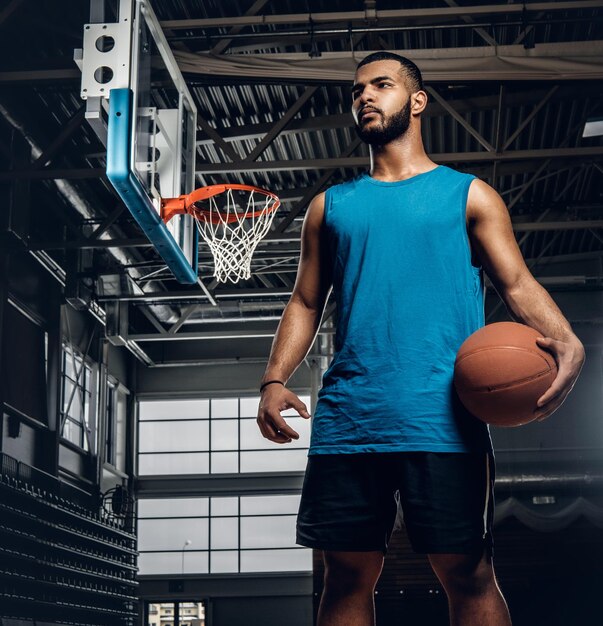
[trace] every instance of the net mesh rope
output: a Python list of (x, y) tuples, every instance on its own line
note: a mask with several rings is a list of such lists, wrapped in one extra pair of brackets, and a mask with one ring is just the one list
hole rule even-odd
[(259, 242), (269, 230), (278, 206), (278, 200), (272, 196), (268, 196), (258, 191), (237, 191), (228, 188), (224, 193), (210, 198), (192, 212), (198, 231), (210, 248), (214, 261), (214, 277), (220, 282), (237, 282), (241, 279), (248, 279), (251, 274), (251, 263), (253, 254)]

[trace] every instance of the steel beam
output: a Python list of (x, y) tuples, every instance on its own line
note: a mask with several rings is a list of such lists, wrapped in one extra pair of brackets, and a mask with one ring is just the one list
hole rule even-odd
[(48, 70), (44, 69), (36, 70), (22, 70), (4, 71), (0, 72), (0, 84), (25, 84), (29, 83), (38, 86), (41, 81), (55, 82), (61, 82), (69, 80), (77, 81), (81, 81), (81, 73), (79, 69), (75, 68), (64, 68), (62, 69), (54, 69)]
[(165, 334), (166, 330), (160, 322), (152, 312), (146, 307), (139, 307), (140, 312), (144, 315), (157, 331), (157, 332), (161, 334)]
[[(564, 139), (556, 150), (558, 153), (567, 150), (572, 150), (572, 148), (564, 148), (576, 134), (578, 131), (584, 124), (589, 114), (595, 110), (599, 103), (596, 103), (589, 111), (585, 111), (580, 121), (567, 131)], [(521, 188), (519, 192), (509, 203), (508, 207), (510, 211), (526, 191), (530, 187), (536, 182), (537, 178), (543, 170), (547, 167), (554, 156), (552, 153), (549, 159), (539, 168), (531, 179)], [(564, 191), (569, 187), (569, 183), (565, 186)], [(561, 194), (557, 194), (557, 198), (561, 196)]]
[(273, 329), (267, 330), (229, 330), (189, 332), (183, 332), (172, 334), (156, 334), (158, 333), (135, 334), (129, 335), (128, 339), (137, 342), (178, 341), (199, 340), (219, 340), (238, 339), (243, 338), (247, 339), (254, 338), (273, 338), (276, 331), (276, 324)]
[[(336, 168), (350, 168), (367, 167), (369, 163), (369, 156), (343, 158), (339, 157), (326, 159), (283, 160), (248, 163), (244, 162), (231, 164), (219, 163), (197, 163), (197, 172), (209, 174), (241, 172), (268, 171), (318, 170)], [(591, 158), (603, 155), (603, 146), (589, 146), (574, 148), (551, 148), (509, 151), (499, 154), (487, 151), (442, 153), (430, 154), (432, 160), (439, 163), (460, 163), (506, 161), (534, 159), (549, 159), (575, 157)]]
[[(415, 61), (422, 71), (424, 80), (428, 84), (437, 82), (446, 84), (491, 81), (528, 81), (532, 84), (542, 81), (575, 81), (580, 79), (595, 81), (599, 79), (603, 70), (602, 52), (603, 40), (584, 40), (568, 42), (541, 43), (528, 53), (522, 45), (456, 47), (424, 49), (405, 49), (400, 52)], [(271, 82), (286, 84), (324, 84), (349, 85), (353, 79), (356, 63), (349, 52), (323, 52), (319, 62), (308, 65), (306, 52), (282, 53), (267, 53), (251, 55), (228, 55), (214, 57), (206, 53), (193, 54), (175, 51), (175, 55), (183, 71), (190, 75), (208, 76), (210, 81), (216, 74), (223, 80), (231, 80), (265, 82), (268, 75)], [(369, 54), (369, 50), (356, 55), (356, 62)]]
[(198, 308), (198, 304), (193, 304), (188, 306), (187, 306), (181, 314), (179, 320), (170, 326), (167, 334), (174, 336)]
[[(188, 301), (193, 302), (200, 299), (206, 299), (207, 297), (203, 292), (191, 291), (160, 292), (134, 295), (133, 294), (96, 296), (99, 303), (118, 300), (132, 302), (136, 304), (158, 304), (168, 302), (179, 303), (177, 302)], [(227, 299), (264, 298), (269, 298), (290, 297), (292, 291), (287, 288), (261, 289), (248, 289), (225, 288), (213, 294), (217, 300)]]
[(70, 169), (47, 169), (33, 170), (29, 169), (0, 172), (0, 181), (8, 181), (16, 179), (51, 180), (58, 179), (70, 180), (85, 179), (102, 178), (106, 176), (105, 168), (72, 168)]
[(276, 475), (262, 475), (242, 474), (230, 476), (194, 476), (188, 475), (139, 477), (136, 483), (136, 491), (139, 497), (172, 497), (176, 494), (181, 497), (186, 496), (197, 496), (201, 494), (214, 496), (238, 494), (267, 494), (300, 493), (303, 480), (304, 472), (289, 472)]
[(84, 239), (44, 242), (31, 242), (28, 249), (33, 250), (90, 249), (99, 248), (123, 248), (146, 247), (153, 247), (153, 245), (147, 238), (117, 239), (90, 239), (86, 238)]
[(531, 121), (556, 92), (560, 87), (556, 85), (549, 90), (545, 96), (533, 109), (530, 113), (521, 123), (503, 145), (502, 149), (503, 153), (515, 139)]
[[(375, 10), (375, 17), (381, 25), (390, 20), (414, 20), (423, 18), (445, 20), (454, 17), (462, 16), (507, 15), (521, 15), (524, 10), (524, 4), (492, 4), (494, 5), (471, 6), (384, 10)], [(228, 18), (228, 26), (248, 26), (309, 24), (310, 17), (314, 24), (328, 23), (366, 24), (366, 11), (346, 11), (344, 12), (333, 12), (244, 16), (233, 16)], [(596, 0), (577, 0), (562, 2), (534, 2), (526, 6), (531, 11), (559, 11), (603, 8), (603, 2)], [(172, 30), (184, 30), (210, 28), (219, 28), (224, 26), (224, 17), (214, 18), (171, 20), (161, 21), (161, 27)]]
[(232, 145), (231, 145), (224, 140), (219, 132), (215, 129), (197, 112), (197, 124), (213, 142), (216, 146), (222, 150), (233, 162), (237, 162), (241, 161), (241, 158)]
[[(326, 171), (312, 187), (306, 191), (301, 199), (281, 221), (276, 225), (274, 230), (278, 233), (284, 232), (290, 225), (303, 211), (315, 195), (321, 191), (338, 169), (336, 168), (331, 168)], [(348, 158), (358, 147), (361, 143), (361, 139), (355, 139), (346, 149), (342, 155), (343, 158)]]
[[(404, 54), (415, 60), (422, 70), (426, 82), (464, 83), (487, 80), (528, 80), (532, 82), (544, 80), (597, 80), (600, 74), (600, 60), (601, 40), (541, 44), (528, 55), (522, 45), (497, 46), (495, 51), (492, 46), (403, 50)], [(312, 81), (335, 84), (349, 84), (352, 78), (354, 66), (348, 52), (323, 52), (319, 65), (302, 67), (302, 61), (307, 62), (307, 53), (272, 53), (248, 55), (223, 55), (216, 57), (207, 54), (186, 53), (175, 50), (174, 54), (183, 71), (191, 76), (195, 73), (225, 79), (264, 82), (268, 75), (271, 81), (280, 84), (308, 83)], [(0, 72), (0, 84), (30, 84), (38, 86), (43, 81), (55, 82), (80, 79), (81, 75), (78, 69), (65, 68), (52, 70), (10, 71)], [(496, 60), (508, 56), (521, 60), (510, 70)], [(568, 71), (564, 59), (572, 58), (573, 64)], [(455, 69), (450, 69), (450, 61), (456, 61)], [(291, 69), (299, 64), (297, 74)], [(557, 7), (565, 3), (553, 3)], [(343, 62), (346, 70), (340, 69)]]
[[(488, 44), (492, 46), (498, 45), (497, 41), (486, 31), (481, 27), (476, 26), (474, 29), (477, 34)], [(466, 15), (462, 15), (461, 18), (465, 23), (470, 24), (474, 23), (474, 19)], [(459, 5), (453, 0), (444, 0), (448, 6), (453, 7), (458, 7)]]
[(245, 163), (254, 161), (262, 154), (278, 135), (288, 124), (304, 105), (314, 94), (318, 89), (317, 85), (312, 87), (307, 87), (304, 92), (297, 100), (287, 111), (274, 125), (268, 133), (244, 160)]
[(112, 211), (94, 231), (90, 234), (89, 239), (92, 240), (98, 240), (115, 222), (122, 215), (126, 209), (125, 205), (120, 204)]
[(542, 163), (540, 167), (536, 170), (530, 179), (525, 183), (522, 186), (518, 193), (507, 203), (507, 207), (510, 212), (513, 207), (525, 193), (535, 182), (539, 180), (540, 175), (548, 166), (551, 162), (551, 159), (549, 158)]
[[(331, 130), (341, 128), (352, 128), (354, 124), (352, 114), (349, 112), (291, 120), (287, 127), (281, 131), (281, 135), (295, 134), (313, 131)], [(260, 138), (270, 131), (272, 124), (265, 122), (255, 124), (247, 124), (239, 126), (220, 128), (219, 133), (220, 138), (227, 142), (251, 140)], [(489, 95), (472, 98), (463, 98), (455, 99), (451, 103), (459, 114), (469, 112), (486, 111), (498, 108), (499, 96)], [(534, 105), (535, 106), (547, 97), (548, 91), (541, 89), (511, 93), (506, 91), (504, 100), (505, 108)], [(559, 85), (551, 102), (558, 102), (565, 99), (576, 100), (576, 86)], [(581, 84), (579, 89), (581, 97), (601, 97), (602, 87), (598, 84)], [(422, 115), (422, 119), (437, 117), (446, 114), (445, 109), (436, 102), (430, 102)], [(200, 130), (197, 134), (197, 145), (201, 146), (210, 144), (215, 140)]]
[(55, 139), (40, 155), (31, 165), (31, 169), (38, 169), (44, 167), (48, 161), (49, 162), (65, 143), (81, 125), (85, 116), (86, 107), (84, 105), (77, 111), (65, 125), (59, 135)]
[[(245, 26), (243, 25), (238, 25), (231, 28), (223, 40), (222, 38), (211, 50), (210, 53), (214, 55), (222, 54), (229, 46), (233, 39), (228, 37), (238, 34), (242, 31)], [(269, 0), (256, 0), (252, 6), (245, 12), (245, 16), (253, 16), (258, 14), (263, 8)], [(225, 18), (224, 21), (229, 23), (230, 19)]]
[(458, 113), (452, 105), (448, 102), (432, 87), (427, 86), (426, 90), (455, 120), (489, 152), (495, 152), (494, 147), (479, 133), (469, 124), (465, 118)]
[(531, 232), (555, 230), (576, 230), (596, 228), (597, 229), (603, 229), (603, 220), (578, 220), (576, 221), (563, 221), (541, 222), (513, 223), (513, 228), (514, 232)]
[[(273, 339), (277, 327), (275, 322), (274, 328), (266, 330), (249, 330), (245, 329), (231, 330), (198, 331), (182, 332), (171, 335), (165, 334), (161, 335), (157, 334), (135, 334), (129, 335), (128, 339), (137, 342), (183, 341), (196, 340), (223, 340), (261, 338)], [(317, 333), (330, 335), (335, 333), (335, 329), (331, 328), (321, 328)]]
[[(353, 124), (353, 118), (351, 112), (338, 114), (328, 115), (291, 120), (287, 127), (280, 132), (283, 135), (308, 132), (309, 131), (328, 130), (339, 128), (350, 128)], [(219, 133), (221, 139), (227, 142), (252, 140), (264, 137), (273, 128), (273, 123), (264, 122), (256, 124), (247, 124), (239, 126), (220, 128)], [(204, 132), (197, 132), (197, 145), (205, 145), (211, 143), (214, 139), (209, 136), (205, 137)]]
[[(535, 182), (539, 182), (558, 175), (563, 172), (569, 171), (575, 168), (577, 164), (571, 163), (571, 159), (568, 165), (565, 165), (547, 173), (539, 177)], [(516, 169), (512, 170), (500, 171), (500, 175), (526, 174), (534, 169), (541, 171), (542, 163), (535, 162), (536, 164), (534, 168)], [(513, 187), (507, 188), (499, 192), (502, 197), (509, 196), (514, 193), (514, 192), (523, 188), (523, 184), (520, 184)], [(476, 167), (477, 171), (472, 169), (472, 173), (476, 174), (479, 178), (479, 168)], [(522, 162), (518, 162), (521, 168)]]
[[(504, 106), (506, 95), (506, 90), (505, 85), (501, 83), (498, 96), (497, 103), (496, 125), (494, 135), (494, 140), (495, 152), (497, 153), (501, 152), (502, 130), (502, 119)], [(495, 185), (496, 181), (499, 163), (496, 161), (492, 163), (491, 181), (492, 185)]]

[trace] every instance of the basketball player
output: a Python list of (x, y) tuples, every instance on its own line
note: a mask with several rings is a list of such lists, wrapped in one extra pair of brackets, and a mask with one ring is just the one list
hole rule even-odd
[(297, 525), (297, 543), (324, 551), (325, 584), (318, 615), (318, 626), (365, 626), (374, 623), (374, 591), (399, 506), (413, 550), (426, 554), (449, 600), (450, 623), (456, 626), (509, 626), (511, 620), (492, 567), (492, 534), (494, 466), (488, 428), (464, 410), (452, 387), (455, 354), (464, 340), (484, 324), (483, 279), (484, 269), (513, 317), (543, 334), (539, 344), (553, 353), (558, 364), (558, 376), (539, 400), (538, 419), (544, 419), (559, 407), (575, 383), (584, 361), (584, 348), (557, 306), (528, 270), (516, 242), (507, 208), (498, 193), (478, 178), (434, 163), (425, 152), (421, 136), (421, 115), (428, 101), (417, 66), (407, 59), (384, 51), (367, 56), (358, 66), (352, 91), (352, 109), (358, 134), (370, 147), (370, 171), (313, 198), (303, 225), (301, 257), (296, 284), (277, 331), (262, 385), (258, 421), (263, 437), (283, 445), (299, 437), (279, 413), (293, 406), (304, 418), (310, 418), (307, 408), (285, 385), (313, 344), (329, 292), (333, 287), (338, 306), (334, 358), (326, 372), (313, 419), (311, 442)]

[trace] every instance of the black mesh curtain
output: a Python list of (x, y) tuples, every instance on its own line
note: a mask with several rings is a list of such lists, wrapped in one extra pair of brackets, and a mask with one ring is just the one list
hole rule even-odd
[(44, 330), (12, 306), (8, 305), (6, 309), (2, 347), (2, 356), (3, 370), (0, 374), (0, 378), (4, 387), (3, 397), (6, 404), (24, 414), (47, 424), (45, 352)]

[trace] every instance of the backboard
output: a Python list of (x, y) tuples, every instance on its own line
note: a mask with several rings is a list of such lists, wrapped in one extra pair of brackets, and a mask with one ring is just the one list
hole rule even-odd
[(179, 215), (165, 224), (160, 216), (161, 198), (173, 198), (191, 192), (194, 186), (196, 126), (196, 108), (157, 19), (148, 2), (141, 0), (120, 0), (118, 22), (86, 24), (84, 28), (84, 48), (75, 55), (82, 71), (81, 97), (87, 101), (86, 117), (107, 148), (107, 177), (128, 208), (175, 276), (182, 283), (192, 284), (197, 281), (197, 262), (198, 234), (191, 215)]

